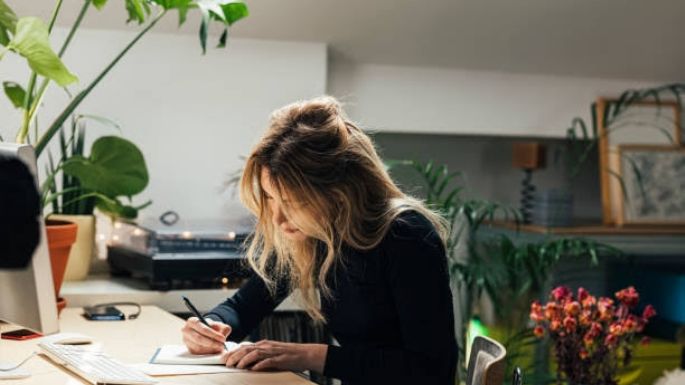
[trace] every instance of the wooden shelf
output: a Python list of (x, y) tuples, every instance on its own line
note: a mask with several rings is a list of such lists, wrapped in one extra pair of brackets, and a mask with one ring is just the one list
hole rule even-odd
[(567, 235), (663, 235), (685, 235), (685, 226), (626, 226), (620, 227), (597, 224), (592, 224), (568, 227), (557, 227), (555, 228), (536, 225), (517, 225), (511, 222), (491, 222), (490, 225), (494, 227), (498, 227), (516, 231), (540, 234)]

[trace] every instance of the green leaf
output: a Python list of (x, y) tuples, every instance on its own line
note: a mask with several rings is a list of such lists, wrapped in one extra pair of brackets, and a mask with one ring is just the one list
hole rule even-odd
[(150, 12), (149, 6), (147, 4), (145, 0), (126, 0), (125, 7), (128, 13), (128, 18), (126, 22), (136, 21), (138, 24), (142, 24), (146, 19)]
[(99, 10), (103, 9), (108, 0), (92, 0), (92, 4)]
[(226, 3), (225, 1), (221, 6), (225, 20), (229, 26), (240, 20), (249, 16), (249, 11), (245, 3), (237, 1), (233, 1)]
[(13, 10), (3, 1), (5, 0), (0, 0), (0, 45), (6, 46), (10, 40), (10, 34), (14, 34), (16, 27), (17, 21), (17, 17)]
[(226, 46), (227, 39), (228, 35), (228, 28), (225, 28), (219, 40), (219, 42), (217, 46), (217, 48), (225, 48)]
[(7, 96), (14, 106), (15, 108), (19, 108), (23, 107), (24, 102), (26, 93), (24, 89), (17, 83), (8, 81), (4, 81), (3, 84), (4, 91)]
[(78, 178), (84, 188), (95, 191), (112, 198), (119, 196), (131, 196), (142, 192), (148, 184), (149, 179), (146, 164), (142, 153), (132, 142), (116, 136), (104, 136), (95, 141), (92, 146), (90, 156), (86, 158), (78, 156), (72, 158), (65, 162), (63, 167), (65, 173)]
[(50, 48), (48, 36), (48, 29), (44, 22), (37, 18), (33, 17), (23, 17), (17, 22), (16, 29), (16, 33), (8, 45), (8, 47), (20, 55), (27, 59), (29, 66), (38, 74), (51, 79), (61, 86), (65, 86), (77, 81), (79, 79), (68, 70), (52, 49)]

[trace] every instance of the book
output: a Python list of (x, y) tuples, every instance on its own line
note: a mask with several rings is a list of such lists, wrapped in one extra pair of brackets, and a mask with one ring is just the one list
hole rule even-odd
[[(224, 365), (223, 353), (198, 355), (190, 353), (184, 345), (164, 345), (156, 350), (149, 363), (154, 364), (185, 365)], [(245, 344), (251, 344), (251, 342), (236, 343), (231, 341), (225, 343), (227, 351), (231, 352), (236, 349)]]

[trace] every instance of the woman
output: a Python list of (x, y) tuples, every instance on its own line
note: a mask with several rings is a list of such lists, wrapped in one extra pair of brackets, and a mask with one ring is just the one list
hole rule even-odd
[(202, 354), (222, 352), (225, 339), (240, 341), (292, 291), (299, 288), (305, 310), (314, 320), (324, 323), (340, 345), (283, 343), (267, 340), (244, 346), (226, 355), (226, 366), (256, 370), (311, 370), (350, 384), (381, 383), (454, 384), (458, 354), (454, 334), (452, 298), (449, 286), (444, 242), (445, 226), (440, 217), (416, 200), (402, 193), (390, 178), (369, 137), (346, 118), (336, 100), (326, 97), (289, 105), (273, 113), (268, 131), (249, 156), (241, 180), (241, 199), (257, 218), (255, 232), (247, 251), (247, 257), (255, 274), (235, 295), (206, 314), (211, 328), (200, 323), (197, 318), (189, 319), (183, 329), (184, 342), (192, 353)]

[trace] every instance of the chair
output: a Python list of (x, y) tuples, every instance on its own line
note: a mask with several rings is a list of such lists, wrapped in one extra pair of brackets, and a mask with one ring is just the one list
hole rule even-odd
[(487, 337), (477, 336), (472, 343), (467, 372), (467, 385), (502, 385), (504, 380), (506, 349), (498, 342)]

